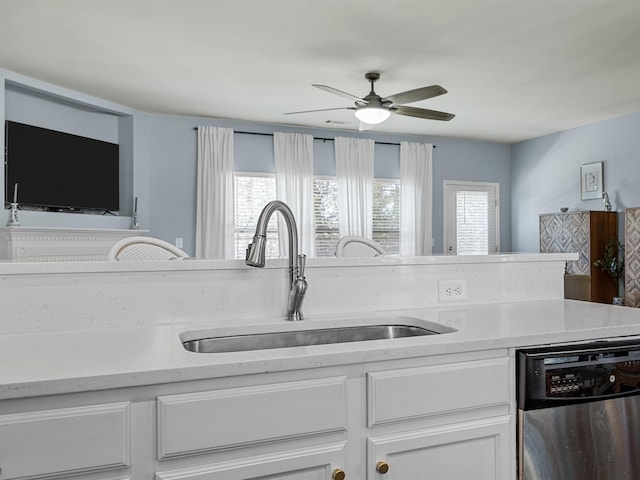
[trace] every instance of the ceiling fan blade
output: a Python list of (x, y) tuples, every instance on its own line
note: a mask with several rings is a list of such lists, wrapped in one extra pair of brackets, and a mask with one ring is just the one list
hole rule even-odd
[(392, 107), (393, 111), (398, 114), (408, 116), (426, 119), (448, 121), (456, 116), (453, 114), (437, 111), (413, 107), (403, 106)]
[(325, 111), (346, 110), (355, 110), (355, 107), (336, 107), (338, 108), (334, 108), (320, 109), (303, 111), (289, 112), (284, 113), (284, 115), (300, 114), (304, 113), (308, 113)]
[(438, 85), (433, 85), (395, 94), (384, 98), (383, 97), (382, 102), (391, 102), (394, 104), (400, 104), (411, 103), (435, 97), (447, 93), (447, 90)]
[(356, 101), (366, 104), (368, 102), (361, 98), (343, 91), (334, 88), (329, 86), (316, 84), (311, 85), (315, 87), (325, 91), (331, 93)]

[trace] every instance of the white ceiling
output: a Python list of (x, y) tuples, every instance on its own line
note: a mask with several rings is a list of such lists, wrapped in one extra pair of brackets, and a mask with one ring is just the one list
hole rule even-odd
[(513, 0), (162, 0), (0, 0), (0, 67), (138, 109), (158, 113), (214, 117), (269, 123), (358, 130), (351, 110), (285, 116), (283, 112), (352, 106), (348, 100), (312, 87), (312, 83), (328, 85), (359, 96), (369, 93), (364, 74), (370, 70), (382, 73), (375, 91), (382, 96), (439, 83), (450, 93), (410, 105), (457, 114), (450, 123), (394, 116), (373, 130), (379, 132), (446, 136), (514, 142), (640, 110), (640, 3), (636, 0), (538, 0), (525, 2)]

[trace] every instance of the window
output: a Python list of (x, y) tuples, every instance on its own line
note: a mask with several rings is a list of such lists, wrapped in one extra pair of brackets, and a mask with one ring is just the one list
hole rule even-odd
[[(235, 258), (244, 260), (247, 246), (252, 240), (260, 212), (267, 203), (276, 198), (276, 190), (275, 175), (244, 173), (234, 175), (234, 219), (235, 241)], [(316, 256), (321, 257), (334, 256), (337, 243), (340, 237), (339, 228), (337, 184), (335, 177), (315, 177), (314, 182), (314, 218), (315, 224)], [(373, 239), (379, 243), (390, 253), (399, 254), (399, 225), (400, 191), (398, 180), (375, 180), (373, 186)], [(277, 215), (270, 220), (268, 227), (267, 258), (277, 258), (279, 254), (277, 219)]]
[[(235, 174), (234, 179), (234, 220), (235, 242), (235, 258), (244, 259), (246, 255), (246, 248), (252, 241), (260, 213), (266, 204), (276, 198), (276, 184), (274, 175), (247, 174)], [(266, 254), (268, 258), (278, 258), (279, 250), (277, 226), (277, 216), (273, 216), (268, 224), (267, 235)]]
[(465, 254), (486, 254), (498, 251), (497, 241), (499, 229), (498, 184), (494, 183), (464, 182), (450, 182), (444, 181), (444, 242), (446, 253)]
[(335, 256), (336, 246), (340, 236), (338, 219), (337, 182), (335, 178), (327, 177), (316, 177), (314, 180), (314, 212), (315, 230), (316, 256)]
[(399, 254), (400, 246), (399, 230), (400, 226), (400, 186), (398, 180), (375, 180), (373, 184), (373, 232), (372, 236), (373, 240), (377, 242), (390, 254)]
[[(373, 181), (373, 227), (372, 238), (390, 253), (399, 255), (399, 226), (400, 204), (400, 188), (398, 180), (380, 180)], [(339, 228), (337, 182), (334, 177), (316, 177), (314, 181), (314, 206), (316, 237), (316, 256), (334, 256), (337, 243), (340, 237)]]

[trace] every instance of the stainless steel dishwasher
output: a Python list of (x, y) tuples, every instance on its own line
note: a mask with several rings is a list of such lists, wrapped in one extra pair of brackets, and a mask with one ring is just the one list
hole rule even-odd
[(592, 343), (520, 350), (517, 355), (518, 449), (518, 480), (640, 480), (640, 339), (624, 341), (601, 341)]

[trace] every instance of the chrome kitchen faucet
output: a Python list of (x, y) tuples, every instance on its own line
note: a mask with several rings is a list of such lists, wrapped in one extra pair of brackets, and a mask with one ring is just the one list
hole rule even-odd
[(290, 287), (285, 318), (292, 321), (304, 320), (300, 309), (308, 286), (304, 273), (306, 256), (302, 254), (298, 255), (298, 237), (295, 219), (289, 207), (282, 201), (276, 200), (268, 203), (263, 209), (259, 217), (253, 241), (247, 246), (245, 263), (249, 266), (264, 268), (265, 264), (265, 252), (267, 236), (267, 226), (272, 215), (278, 210), (284, 217), (288, 233), (288, 238)]

